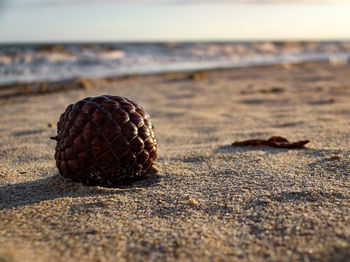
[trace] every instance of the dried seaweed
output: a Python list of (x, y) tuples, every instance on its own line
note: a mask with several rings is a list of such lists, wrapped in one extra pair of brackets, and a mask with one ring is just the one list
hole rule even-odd
[(269, 146), (275, 148), (289, 148), (287, 149), (303, 148), (305, 144), (309, 143), (311, 141), (307, 140), (304, 140), (290, 143), (286, 138), (279, 136), (273, 136), (268, 139), (269, 140), (257, 139), (253, 139), (241, 141), (237, 141), (233, 143), (232, 142), (232, 146)]

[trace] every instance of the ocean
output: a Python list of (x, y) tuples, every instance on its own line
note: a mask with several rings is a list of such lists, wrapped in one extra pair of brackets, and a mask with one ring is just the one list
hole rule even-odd
[(119, 76), (137, 74), (146, 74), (167, 72), (201, 70), (240, 67), (313, 61), (329, 61), (333, 63), (350, 63), (350, 42), (329, 42), (178, 42), (156, 43), (76, 43), (54, 44), (26, 44), (0, 45), (0, 85), (41, 81), (53, 81), (70, 79), (78, 77), (98, 77)]

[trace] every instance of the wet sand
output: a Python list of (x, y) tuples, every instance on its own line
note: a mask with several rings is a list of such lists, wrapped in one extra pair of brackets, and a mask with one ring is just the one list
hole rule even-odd
[[(98, 79), (89, 81), (89, 87), (60, 92), (13, 96), (2, 96), (0, 102), (0, 261), (241, 261), (347, 261), (350, 256), (350, 76), (350, 65), (335, 66), (325, 63), (310, 63), (297, 65), (272, 66), (213, 71), (189, 77), (185, 74), (172, 74), (134, 77), (122, 79)], [(118, 188), (87, 187), (63, 179), (58, 174), (53, 157), (55, 144), (49, 137), (56, 135), (56, 122), (67, 105), (85, 97), (103, 94), (121, 95), (136, 101), (150, 113), (159, 145), (157, 163), (160, 173), (126, 187)], [(312, 141), (303, 149), (293, 150), (264, 147), (231, 147), (233, 141), (255, 138), (268, 138), (273, 135), (285, 136), (292, 141), (308, 139)]]

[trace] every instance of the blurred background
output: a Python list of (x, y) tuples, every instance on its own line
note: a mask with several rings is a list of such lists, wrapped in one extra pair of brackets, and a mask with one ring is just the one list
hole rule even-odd
[(24, 82), (64, 80), (82, 76), (87, 77), (99, 77), (134, 74), (143, 74), (168, 71), (178, 71), (197, 70), (307, 61), (321, 61), (328, 60), (334, 63), (348, 63), (350, 55), (350, 1), (339, 0), (161, 0), (38, 0), (0, 0), (0, 85)]

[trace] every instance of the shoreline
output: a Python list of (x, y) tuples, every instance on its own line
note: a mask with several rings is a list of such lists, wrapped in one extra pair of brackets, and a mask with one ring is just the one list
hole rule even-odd
[(189, 72), (250, 67), (283, 64), (305, 63), (321, 61), (342, 64), (350, 63), (350, 42), (341, 42), (335, 41), (327, 42), (261, 42), (256, 42), (238, 42), (234, 43), (226, 42), (195, 42), (141, 43), (137, 44), (129, 43), (71, 44), (62, 45), (58, 44), (50, 45), (6, 46), (0, 47), (0, 66), (3, 75), (0, 86), (35, 83), (50, 82), (71, 82), (77, 78), (103, 78), (132, 75), (146, 75)]
[[(167, 77), (167, 76), (192, 80), (198, 80), (204, 78), (206, 73), (218, 71), (238, 71), (246, 68), (251, 69), (282, 67), (285, 68), (293, 66), (301, 66), (311, 64), (317, 65), (332, 64), (330, 61), (310, 61), (306, 62), (298, 62), (292, 63), (292, 62), (246, 66), (230, 67), (222, 67), (199, 70), (170, 71), (157, 73), (131, 74), (101, 77), (78, 77), (54, 81), (38, 81), (8, 84), (0, 85), (0, 101), (6, 99), (13, 97), (24, 96), (39, 95), (60, 92), (64, 92), (76, 89), (89, 89), (94, 88), (94, 82), (102, 80), (111, 81), (122, 81), (126, 79), (144, 77)], [(337, 67), (337, 64), (333, 65)]]

